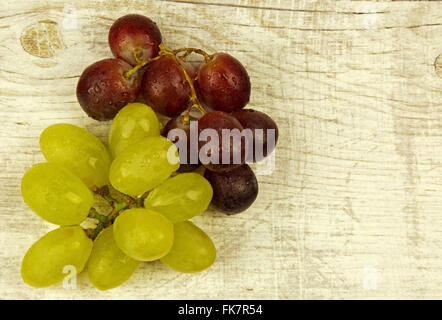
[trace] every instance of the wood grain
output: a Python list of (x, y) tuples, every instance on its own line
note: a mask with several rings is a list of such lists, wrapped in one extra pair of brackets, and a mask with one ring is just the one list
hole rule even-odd
[[(257, 299), (442, 298), (442, 124), (442, 82), (439, 57), (442, 52), (442, 2), (296, 1), (246, 0), (136, 1), (17, 1), (5, 0), (0, 8), (0, 186), (0, 265), (0, 298), (44, 299), (49, 298), (85, 299)], [(54, 228), (31, 213), (20, 197), (20, 178), (32, 164), (44, 160), (39, 151), (38, 136), (46, 126), (61, 121), (83, 126), (105, 140), (109, 124), (96, 122), (86, 117), (76, 101), (75, 87), (82, 70), (96, 60), (110, 56), (107, 40), (108, 29), (115, 19), (131, 11), (148, 15), (160, 25), (166, 45), (175, 48), (189, 46), (205, 48), (209, 52), (226, 51), (238, 58), (248, 69), (253, 85), (250, 106), (267, 113), (277, 121), (281, 132), (273, 175), (259, 175), (260, 195), (253, 207), (241, 215), (229, 217), (210, 211), (193, 220), (212, 237), (218, 248), (218, 258), (211, 270), (195, 275), (178, 274), (157, 263), (144, 264), (125, 285), (109, 292), (98, 292), (89, 284), (85, 275), (80, 275), (77, 290), (66, 290), (61, 285), (39, 291), (22, 284), (19, 270), (22, 257), (29, 246), (47, 231)], [(55, 23), (58, 33), (44, 39), (41, 45), (54, 54), (43, 59), (32, 49), (24, 51), (21, 40), (24, 30), (43, 21)]]

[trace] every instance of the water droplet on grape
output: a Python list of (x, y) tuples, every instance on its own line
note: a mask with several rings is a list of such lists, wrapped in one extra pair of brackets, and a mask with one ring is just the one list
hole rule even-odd
[(95, 84), (94, 89), (95, 93), (99, 94), (99, 92), (100, 94), (102, 90), (99, 84), (97, 84), (99, 83)]

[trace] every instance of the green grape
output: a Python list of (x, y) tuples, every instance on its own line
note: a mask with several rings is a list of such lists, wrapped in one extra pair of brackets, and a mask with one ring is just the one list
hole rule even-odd
[(113, 187), (119, 191), (133, 197), (137, 197), (154, 188), (170, 177), (170, 175), (178, 169), (180, 165), (177, 148), (172, 142), (163, 137), (160, 136), (156, 137), (147, 137), (125, 149), (125, 151), (116, 157), (112, 163), (110, 169), (110, 181)]
[(56, 124), (48, 127), (43, 131), (40, 137), (40, 145), (42, 153), (48, 162), (57, 163), (68, 169), (78, 176), (90, 188), (95, 187), (101, 187), (108, 184), (108, 174), (110, 162), (110, 155), (103, 143), (95, 136), (84, 129), (70, 124)]
[(82, 228), (78, 226), (71, 226), (67, 227), (60, 227), (46, 234), (31, 246), (23, 258), (21, 269), (21, 274), (24, 282), (31, 286), (39, 288), (50, 286), (62, 281), (69, 273), (64, 267), (74, 267), (77, 274), (83, 270), (92, 250), (92, 240), (89, 239)]
[(151, 210), (140, 208), (133, 208), (123, 211), (116, 219), (113, 228), (115, 241), (117, 245), (127, 256), (140, 261), (151, 261), (159, 259), (169, 252), (173, 244), (174, 239), (173, 224), (166, 218), (160, 214)]
[(209, 182), (201, 175), (194, 173), (183, 173), (167, 180), (150, 192), (144, 203), (145, 207), (156, 211), (162, 214), (174, 223), (185, 221), (201, 213), (207, 209), (212, 199), (213, 191)]
[(121, 109), (115, 117), (110, 128), (109, 135), (109, 146), (112, 156), (116, 156), (122, 152), (126, 148), (130, 145), (139, 141), (143, 138), (151, 136), (160, 136), (160, 124), (154, 111), (147, 105), (140, 103), (130, 103)]
[(54, 163), (41, 163), (35, 165), (28, 170), (22, 178), (21, 187), (22, 196), (25, 202), (35, 213), (48, 222), (59, 225), (73, 225), (80, 224), (88, 215), (90, 209), (94, 203), (94, 199), (92, 193), (80, 179), (68, 170)]
[(174, 234), (175, 238), (173, 246), (169, 253), (161, 259), (162, 262), (174, 270), (185, 273), (193, 273), (202, 271), (210, 267), (214, 262), (216, 258), (216, 249), (212, 241), (207, 234), (191, 222), (187, 221), (185, 222), (181, 222), (174, 225)]
[(100, 290), (108, 290), (117, 287), (127, 281), (135, 271), (139, 264), (139, 262), (125, 255), (117, 246), (114, 240), (113, 231), (113, 227), (111, 226), (101, 232), (94, 242), (93, 247), (87, 266), (88, 276), (93, 286)]

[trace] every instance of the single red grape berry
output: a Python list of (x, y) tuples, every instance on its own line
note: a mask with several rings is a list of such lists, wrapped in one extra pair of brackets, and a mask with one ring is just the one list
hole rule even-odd
[(246, 106), (250, 99), (251, 87), (250, 80), (247, 71), (241, 63), (233, 57), (225, 53), (215, 53), (211, 61), (201, 64), (198, 72), (197, 85), (201, 100), (206, 105), (214, 109), (226, 112), (232, 112)]
[(123, 75), (133, 67), (120, 59), (111, 58), (98, 61), (86, 68), (80, 77), (76, 91), (78, 100), (81, 106), (88, 116), (101, 121), (113, 119), (120, 109), (137, 98), (140, 88), (141, 79), (138, 73), (134, 74), (128, 79)]
[(157, 112), (170, 117), (175, 117), (179, 115), (190, 106), (191, 90), (183, 71), (182, 67), (184, 67), (190, 77), (194, 76), (195, 72), (193, 68), (190, 64), (182, 62), (176, 63), (172, 57), (168, 56), (164, 56), (159, 59), (149, 64), (145, 70), (141, 87), (143, 96), (147, 103)]
[[(201, 165), (199, 161), (198, 154), (198, 149), (197, 132), (194, 143), (191, 143), (190, 128), (190, 122), (187, 124), (183, 124), (183, 115), (171, 119), (166, 125), (163, 131), (162, 135), (170, 140), (176, 144), (179, 150), (180, 161), (180, 165), (179, 172), (188, 172), (193, 171)], [(190, 121), (198, 122), (196, 118), (191, 117)], [(181, 141), (181, 139), (185, 139), (185, 141)], [(186, 150), (180, 149), (182, 148)], [(194, 154), (192, 157), (192, 153)]]
[(198, 123), (199, 155), (201, 163), (210, 170), (219, 172), (232, 170), (242, 165), (245, 161), (245, 139), (241, 135), (243, 128), (238, 120), (225, 112), (220, 111), (216, 111), (207, 114), (200, 119)]
[(155, 22), (144, 16), (136, 14), (130, 14), (119, 18), (111, 27), (109, 32), (108, 41), (112, 52), (115, 57), (122, 59), (134, 66), (139, 63), (135, 57), (136, 55), (139, 61), (145, 61), (158, 55), (160, 45), (162, 41), (161, 33)]
[(246, 164), (228, 172), (220, 173), (206, 170), (204, 177), (212, 184), (213, 192), (212, 205), (218, 210), (230, 215), (242, 212), (249, 208), (257, 198), (259, 188), (255, 174), (249, 166)]
[[(278, 127), (274, 120), (266, 114), (262, 112), (250, 109), (242, 109), (231, 114), (238, 120), (245, 129), (251, 129), (253, 134), (253, 139), (252, 148), (248, 151), (251, 151), (251, 155), (253, 155), (253, 162), (261, 161), (262, 160), (274, 151), (279, 137), (279, 132)], [(247, 158), (248, 161), (252, 159)]]

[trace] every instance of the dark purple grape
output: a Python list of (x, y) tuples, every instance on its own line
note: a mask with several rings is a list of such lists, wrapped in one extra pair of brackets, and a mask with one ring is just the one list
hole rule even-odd
[(180, 61), (181, 65), (177, 64), (173, 58), (169, 56), (164, 56), (159, 59), (149, 64), (144, 73), (141, 89), (144, 98), (149, 105), (157, 112), (170, 117), (175, 117), (179, 115), (190, 106), (191, 90), (183, 71), (182, 67), (184, 67), (190, 76), (194, 76), (195, 72), (191, 65)]
[(144, 16), (136, 14), (130, 14), (120, 18), (114, 22), (109, 31), (108, 40), (112, 53), (116, 57), (124, 60), (133, 66), (137, 65), (136, 54), (139, 60), (144, 61), (157, 56), (159, 51), (159, 46), (162, 41), (162, 36), (155, 22)]
[[(244, 129), (251, 129), (253, 134), (253, 142), (250, 146), (254, 147), (248, 150), (253, 157), (254, 162), (260, 161), (262, 160), (274, 151), (279, 137), (279, 132), (278, 127), (274, 120), (266, 114), (262, 112), (250, 109), (245, 109), (243, 110), (239, 110), (231, 114), (241, 123)], [(258, 134), (256, 129), (262, 129), (263, 131)], [(262, 146), (262, 150), (261, 148), (256, 149), (256, 145)]]
[[(183, 124), (183, 115), (171, 119), (166, 125), (163, 131), (162, 135), (170, 140), (176, 144), (179, 150), (180, 160), (180, 164), (179, 172), (188, 172), (193, 171), (201, 165), (198, 158), (198, 141), (196, 140), (194, 144), (191, 144), (190, 131), (190, 124)], [(181, 137), (188, 139), (185, 145), (183, 141), (184, 151), (180, 147), (180, 141)], [(190, 121), (198, 122), (196, 118), (191, 117)], [(181, 129), (178, 133), (173, 129)], [(194, 155), (192, 160), (191, 154), (195, 154)], [(198, 134), (196, 131), (196, 139)]]
[(258, 192), (258, 183), (255, 175), (251, 168), (247, 164), (225, 173), (220, 173), (206, 170), (204, 177), (212, 184), (213, 192), (212, 205), (217, 209), (225, 213), (230, 215), (242, 212), (249, 208), (257, 198)]
[[(228, 171), (236, 168), (242, 165), (245, 161), (245, 139), (240, 135), (243, 129), (243, 127), (237, 119), (226, 113), (221, 111), (217, 111), (208, 113), (199, 120), (198, 125), (199, 148), (200, 160), (203, 165), (210, 170), (215, 171)], [(230, 139), (223, 137), (223, 130), (226, 129), (231, 132)], [(211, 135), (213, 129), (218, 142), (212, 141)], [(230, 143), (230, 148), (223, 147), (224, 143), (227, 147)], [(206, 141), (204, 136), (206, 133), (208, 136)], [(236, 133), (231, 131), (236, 129)]]
[(101, 121), (113, 119), (119, 110), (129, 103), (135, 101), (140, 90), (141, 79), (138, 73), (133, 74), (129, 79), (125, 78), (124, 74), (132, 68), (129, 64), (119, 59), (112, 58), (106, 59), (96, 62), (85, 69), (79, 79), (76, 92), (79, 103), (88, 116)]
[(209, 107), (218, 110), (226, 112), (232, 112), (242, 108), (249, 102), (251, 90), (250, 80), (247, 72), (243, 65), (233, 57), (225, 53), (215, 53), (211, 61), (202, 64), (198, 70), (197, 85), (200, 97), (203, 103)]

